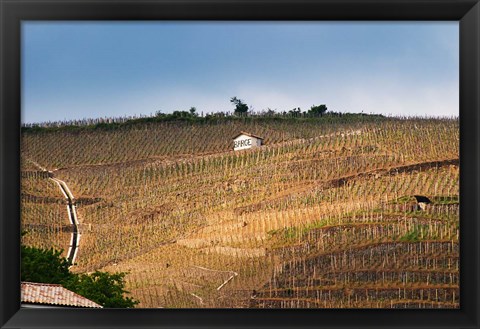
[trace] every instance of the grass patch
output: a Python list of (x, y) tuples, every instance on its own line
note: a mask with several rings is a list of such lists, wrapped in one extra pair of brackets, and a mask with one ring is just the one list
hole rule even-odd
[(416, 202), (415, 198), (412, 196), (403, 196), (393, 200), (389, 201), (389, 204), (402, 204), (412, 202)]
[(426, 234), (427, 231), (428, 233), (428, 225), (422, 225), (416, 224), (413, 229), (402, 236), (401, 236), (399, 240), (401, 241), (408, 242), (417, 242), (423, 239)]
[(457, 195), (453, 195), (455, 196), (437, 196), (432, 198), (433, 203), (436, 204), (443, 205), (458, 204), (459, 202), (459, 196)]

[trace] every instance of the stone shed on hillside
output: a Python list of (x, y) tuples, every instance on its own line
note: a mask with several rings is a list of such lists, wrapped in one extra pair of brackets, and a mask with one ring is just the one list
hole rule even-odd
[(235, 151), (240, 150), (247, 149), (255, 147), (259, 147), (264, 144), (263, 143), (264, 138), (260, 137), (250, 133), (242, 131), (233, 138), (233, 146)]

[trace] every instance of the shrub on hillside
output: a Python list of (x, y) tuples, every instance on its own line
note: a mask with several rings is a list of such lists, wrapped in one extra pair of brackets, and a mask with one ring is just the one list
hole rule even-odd
[(125, 297), (124, 294), (128, 293), (125, 289), (125, 283), (124, 278), (126, 273), (121, 272), (112, 274), (104, 272), (97, 271), (91, 274), (77, 274), (70, 272), (69, 267), (71, 265), (66, 259), (61, 256), (62, 252), (51, 249), (44, 249), (33, 247), (21, 246), (21, 280), (29, 282), (58, 284), (105, 307), (118, 308), (130, 308), (135, 306), (139, 302), (129, 297)]

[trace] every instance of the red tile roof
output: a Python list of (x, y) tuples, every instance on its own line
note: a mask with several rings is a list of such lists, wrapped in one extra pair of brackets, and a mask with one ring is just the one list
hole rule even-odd
[(247, 136), (256, 138), (264, 140), (262, 139), (265, 139), (261, 137), (247, 132), (241, 131), (241, 132), (233, 137), (233, 139), (234, 139), (242, 135), (247, 135)]
[(39, 304), (52, 305), (77, 307), (98, 308), (102, 308), (102, 306), (57, 284), (35, 283), (29, 282), (21, 282), (21, 303)]

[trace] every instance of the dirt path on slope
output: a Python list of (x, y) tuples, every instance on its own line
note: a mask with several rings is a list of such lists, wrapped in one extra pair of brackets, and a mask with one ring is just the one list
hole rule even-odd
[[(208, 253), (214, 252), (222, 254), (239, 256), (244, 257), (260, 257), (265, 255), (266, 251), (264, 248), (254, 248), (245, 246), (241, 247), (238, 246), (234, 247), (230, 246), (231, 243), (237, 244), (241, 242), (244, 236), (243, 228), (252, 223), (232, 218), (232, 219), (226, 222), (210, 224), (184, 238), (178, 239), (176, 243), (190, 248), (201, 249)], [(459, 158), (422, 162), (405, 165), (387, 167), (383, 168), (375, 169), (326, 181), (316, 181), (306, 185), (294, 186), (271, 197), (257, 203), (235, 208), (233, 211), (236, 216), (241, 216), (247, 213), (254, 212), (261, 209), (269, 203), (281, 200), (291, 195), (302, 193), (316, 187), (321, 186), (328, 188), (336, 188), (341, 186), (351, 180), (377, 175), (381, 176), (399, 173), (406, 173), (440, 167), (459, 164)], [(257, 238), (249, 234), (250, 238), (254, 239)], [(260, 236), (267, 235), (264, 231)], [(224, 230), (228, 226), (228, 233)]]
[(426, 170), (432, 168), (439, 168), (451, 165), (459, 165), (459, 158), (447, 159), (435, 161), (429, 161), (397, 166), (374, 169), (351, 175), (340, 177), (325, 181), (318, 180), (306, 185), (295, 186), (284, 191), (278, 193), (274, 196), (257, 203), (235, 208), (234, 210), (237, 215), (241, 215), (247, 212), (258, 210), (269, 203), (280, 200), (294, 194), (302, 193), (316, 187), (335, 188), (340, 187), (352, 180), (376, 175), (381, 176), (393, 174), (408, 173), (415, 171)]
[[(249, 152), (256, 151), (260, 148), (251, 148), (238, 151), (231, 149), (223, 151), (209, 151), (193, 154), (178, 154), (174, 156), (159, 155), (155, 156), (151, 156), (146, 158), (134, 159), (118, 162), (73, 165), (65, 167), (56, 168), (51, 171), (53, 172), (80, 169), (98, 168), (128, 166), (132, 167), (137, 166), (141, 167), (146, 165), (163, 164), (169, 165), (177, 163), (190, 163), (202, 159), (206, 160), (220, 156), (233, 155), (238, 154), (241, 152)], [(349, 130), (308, 138), (301, 138), (263, 145), (260, 149), (274, 149), (287, 146), (311, 143), (326, 138), (340, 137), (344, 138), (353, 135), (360, 135), (367, 132), (358, 128), (357, 130)], [(42, 169), (44, 168), (35, 163), (30, 161)]]
[(431, 168), (440, 168), (445, 166), (454, 165), (459, 166), (459, 158), (454, 159), (447, 159), (435, 161), (430, 161), (390, 167), (376, 169), (367, 171), (352, 175), (346, 176), (331, 180), (325, 183), (326, 187), (339, 187), (351, 180), (359, 178), (367, 177), (371, 175), (378, 174), (385, 175), (405, 173), (409, 173), (414, 171), (418, 171), (427, 170)]

